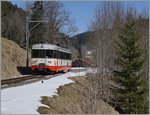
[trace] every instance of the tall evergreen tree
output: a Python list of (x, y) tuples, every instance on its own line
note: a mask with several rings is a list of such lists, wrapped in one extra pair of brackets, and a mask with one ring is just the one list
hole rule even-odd
[[(30, 23), (29, 27), (30, 29), (32, 28), (39, 23), (38, 27), (37, 25), (32, 31), (31, 29), (30, 36), (30, 46), (37, 43), (42, 43), (43, 41), (43, 35), (45, 31), (45, 27), (43, 26), (46, 24), (39, 22), (41, 23), (37, 22), (32, 23), (34, 22)], [(31, 20), (38, 21), (39, 21), (43, 20), (43, 16), (44, 12), (43, 7), (43, 1), (35, 1), (33, 5), (32, 10)]]
[(140, 114), (149, 112), (148, 111), (148, 100), (146, 94), (147, 92), (145, 84), (143, 79), (142, 68), (144, 61), (144, 59), (141, 59), (142, 52), (139, 46), (138, 42), (139, 38), (138, 33), (136, 30), (136, 26), (134, 21), (130, 18), (128, 18), (127, 21), (121, 31), (119, 35), (119, 41), (115, 43), (117, 44), (116, 48), (116, 51), (117, 57), (115, 61), (115, 64), (118, 65), (119, 70), (115, 70), (114, 73), (114, 79), (120, 86), (120, 87), (117, 93), (115, 92), (116, 97), (118, 101), (117, 106), (118, 109), (119, 107), (120, 112), (123, 113), (133, 114), (140, 113)]
[(13, 5), (10, 1), (2, 1), (1, 4), (2, 4), (1, 7), (1, 20), (2, 18), (1, 22), (2, 26), (1, 24), (2, 29), (1, 33), (2, 37), (7, 38), (5, 39), (10, 39), (14, 41), (19, 44), (23, 45), (23, 42), (25, 34), (25, 20), (26, 12), (22, 9), (17, 7), (17, 5)]

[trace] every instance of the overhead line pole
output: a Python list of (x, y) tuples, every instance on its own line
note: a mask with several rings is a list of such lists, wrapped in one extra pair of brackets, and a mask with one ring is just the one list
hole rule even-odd
[(36, 22), (40, 23), (44, 23), (49, 21), (40, 21), (34, 20), (36, 21), (31, 20), (30, 21), (28, 16), (26, 16), (26, 67), (29, 67), (29, 32), (39, 25), (39, 24), (36, 25), (29, 30), (29, 23), (31, 22), (32, 23), (36, 23), (34, 22), (38, 23)]
[(26, 67), (29, 67), (29, 62), (28, 64), (29, 60), (28, 52), (29, 46), (29, 17), (27, 15), (26, 20)]

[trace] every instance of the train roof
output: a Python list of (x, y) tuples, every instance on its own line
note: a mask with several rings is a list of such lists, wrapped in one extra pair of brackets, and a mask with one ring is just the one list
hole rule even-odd
[(70, 49), (67, 49), (56, 45), (50, 44), (34, 44), (32, 47), (32, 49), (46, 49), (57, 50), (69, 53), (71, 53)]

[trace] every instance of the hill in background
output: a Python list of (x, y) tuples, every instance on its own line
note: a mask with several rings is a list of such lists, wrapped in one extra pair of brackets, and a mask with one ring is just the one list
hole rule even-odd
[(83, 49), (90, 50), (91, 50), (89, 40), (90, 42), (90, 38), (93, 34), (94, 33), (90, 31), (86, 31), (88, 32), (85, 32), (78, 34), (74, 36), (70, 39), (73, 47), (78, 50), (80, 57), (84, 58), (83, 53), (84, 52), (86, 52), (84, 51), (86, 50), (82, 51)]

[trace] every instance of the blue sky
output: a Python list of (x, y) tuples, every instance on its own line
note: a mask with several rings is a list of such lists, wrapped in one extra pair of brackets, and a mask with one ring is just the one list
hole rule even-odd
[[(88, 26), (92, 19), (93, 19), (95, 10), (100, 1), (64, 1), (63, 4), (64, 2), (65, 9), (71, 13), (70, 16), (71, 18), (75, 20), (75, 25), (76, 25), (78, 29), (77, 33), (81, 33), (86, 31), (88, 30)], [(145, 1), (146, 2), (142, 1), (133, 1), (131, 2), (124, 2), (124, 5), (127, 6), (127, 4), (132, 5), (130, 6), (135, 6), (135, 7), (140, 14), (144, 8), (147, 10), (149, 10), (149, 3)], [(25, 1), (15, 0), (11, 0), (13, 4), (17, 4), (17, 6), (22, 8), (25, 9), (26, 7), (26, 3)]]

